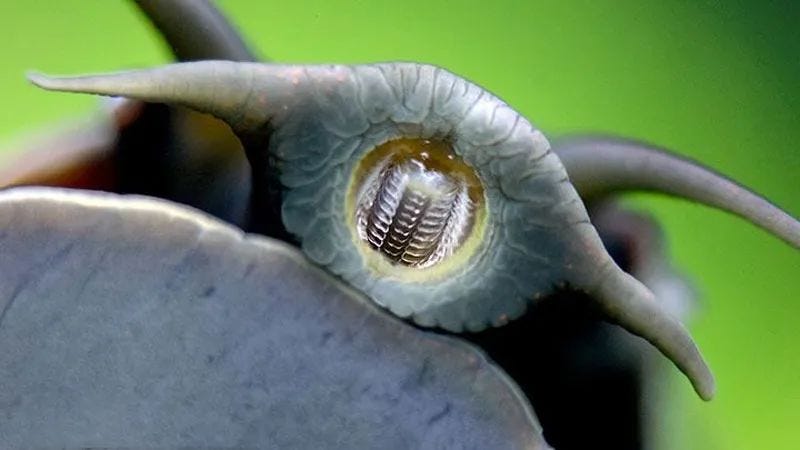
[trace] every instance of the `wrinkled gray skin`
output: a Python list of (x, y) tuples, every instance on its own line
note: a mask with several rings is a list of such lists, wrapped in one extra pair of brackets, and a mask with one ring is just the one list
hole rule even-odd
[[(552, 293), (554, 288), (569, 285), (590, 294), (607, 317), (654, 344), (687, 375), (700, 397), (710, 400), (714, 391), (714, 378), (685, 328), (659, 305), (647, 287), (619, 268), (607, 253), (565, 171), (541, 132), (507, 105), (478, 86), (435, 66), (401, 63), (355, 66), (288, 66), (204, 60), (127, 73), (69, 78), (50, 78), (31, 73), (32, 82), (47, 89), (125, 96), (142, 100), (188, 106), (224, 119), (244, 142), (256, 177), (277, 172), (282, 188), (282, 218), (287, 230), (298, 238), (304, 253), (400, 316), (426, 326), (438, 326), (453, 331), (477, 331), (519, 316), (528, 302)], [(401, 137), (434, 138), (451, 141), (454, 152), (476, 170), (486, 192), (487, 226), (477, 253), (443, 277), (413, 281), (397, 277), (376, 276), (363, 260), (346, 216), (345, 199), (350, 175), (360, 158), (377, 144)], [(263, 160), (274, 161), (272, 168)]]
[[(78, 447), (82, 446), (319, 448), (410, 448), (547, 448), (529, 405), (511, 381), (469, 344), (416, 330), (386, 315), (360, 296), (307, 263), (296, 251), (276, 241), (248, 236), (174, 204), (140, 199), (63, 194), (50, 190), (0, 192), (0, 336), (0, 442), (3, 447)], [(189, 185), (150, 184), (159, 194), (206, 208), (233, 222), (246, 223), (238, 207), (246, 197), (229, 198), (225, 209), (218, 209), (213, 198), (231, 195), (230, 177), (242, 176), (237, 163), (221, 165), (206, 154), (173, 154), (168, 162), (137, 157), (169, 141), (168, 152), (207, 147), (180, 124), (210, 120), (185, 110), (168, 109), (173, 121), (167, 141), (141, 141), (139, 128), (152, 132), (152, 123), (163, 118), (163, 109), (148, 104), (131, 125), (123, 125), (121, 140), (133, 146), (134, 160), (182, 169), (178, 178)], [(248, 61), (252, 55), (222, 17), (203, 0), (164, 2), (138, 0), (139, 5), (165, 35), (179, 59), (223, 58)], [(52, 163), (71, 167), (117, 156), (116, 131), (100, 130), (104, 139)], [(27, 166), (11, 170), (5, 182), (40, 178)], [(213, 180), (190, 180), (196, 170), (214, 166), (218, 172)], [(115, 107), (114, 115), (139, 107), (133, 101)], [(135, 173), (135, 167), (120, 167), (121, 174)], [(69, 133), (77, 142), (85, 132)], [(64, 133), (50, 141), (61, 145)], [(150, 178), (160, 176), (149, 167)]]
[[(672, 155), (663, 153), (648, 145), (606, 138), (590, 138), (581, 140), (558, 143), (553, 150), (563, 159), (564, 165), (580, 195), (596, 199), (615, 194), (622, 191), (641, 189), (649, 189), (668, 192), (672, 194), (697, 200), (738, 214), (768, 229), (797, 247), (800, 240), (800, 229), (796, 221), (759, 197), (751, 194), (734, 183), (721, 181), (719, 176), (691, 162), (679, 160)], [(239, 37), (227, 24), (218, 22), (221, 18), (216, 11), (202, 10), (210, 6), (205, 2), (178, 1), (169, 3), (142, 0), (137, 2), (167, 37), (175, 54), (185, 60), (213, 58), (237, 60), (252, 60), (252, 53), (243, 46)], [(660, 332), (662, 337), (655, 340), (661, 349), (674, 356), (688, 349), (696, 353), (693, 346), (681, 349), (685, 343), (691, 344), (684, 335), (677, 342), (684, 342), (676, 347), (674, 342), (668, 342), (676, 336), (663, 335), (663, 324), (641, 322), (634, 327), (630, 322), (626, 325), (633, 331), (655, 339)], [(637, 315), (644, 318), (656, 310), (635, 310), (642, 305), (635, 303), (628, 303), (633, 308), (633, 312), (620, 311), (614, 302), (603, 305), (609, 315), (617, 320), (624, 316)], [(605, 283), (605, 287), (593, 293), (600, 297), (612, 298), (605, 294), (619, 294), (621, 288), (633, 286), (628, 279), (621, 287), (618, 282), (626, 278), (610, 277), (615, 283)], [(258, 137), (250, 134), (252, 125), (262, 125), (259, 119), (248, 125), (236, 122), (246, 117), (232, 117), (234, 126), (239, 125), (240, 137), (244, 137), (245, 143), (253, 143), (249, 138)], [(103, 214), (128, 216), (132, 205), (125, 200), (121, 200)], [(329, 112), (338, 113), (342, 109), (334, 108), (326, 102), (329, 92), (316, 91), (316, 95), (321, 95), (319, 104), (324, 110), (327, 105)], [(713, 386), (705, 384), (708, 380), (708, 374), (698, 377), (705, 380), (697, 387), (704, 396), (709, 396)], [(40, 192), (35, 195), (42, 195), (43, 201), (59, 203), (62, 199), (58, 195)], [(319, 162), (313, 158), (324, 158), (332, 156), (332, 152), (322, 152), (306, 161), (313, 165)], [(195, 190), (190, 195), (200, 195), (188, 203), (203, 205), (205, 201), (202, 197), (202, 192)], [(201, 42), (208, 37), (216, 44), (208, 46), (195, 46), (192, 42)], [(641, 290), (633, 295), (635, 302), (651, 294)], [(288, 184), (292, 185), (291, 169), (282, 174), (284, 182), (288, 179)], [(513, 192), (517, 185), (513, 183), (507, 183), (510, 189), (498, 188), (506, 194)], [(555, 169), (554, 175), (565, 173), (558, 163), (548, 166)], [(98, 357), (96, 352), (79, 361), (97, 362), (92, 358)], [(71, 285), (62, 290), (61, 294), (70, 294), (76, 286)], [(34, 353), (45, 360), (52, 355), (38, 351)], [(21, 278), (17, 280), (9, 279), (8, 284), (29, 279), (19, 272)], [(238, 212), (234, 217), (234, 221), (244, 223), (244, 219)], [(502, 177), (505, 169), (497, 169), (498, 180), (502, 183)], [(343, 130), (335, 123), (331, 131), (335, 134)], [(528, 425), (533, 424), (534, 435), (538, 437), (538, 427), (529, 420)], [(509, 163), (511, 171), (520, 170), (519, 166)], [(379, 117), (387, 111), (369, 111)], [(38, 368), (34, 366), (26, 366), (32, 373), (36, 373)], [(525, 410), (524, 401), (513, 408)], [(412, 78), (403, 78), (397, 86), (401, 86)], [(205, 23), (209, 26), (194, 26), (209, 20), (217, 23)], [(525, 436), (531, 431), (527, 429), (517, 429)], [(400, 422), (409, 421), (407, 416), (397, 418)], [(462, 321), (468, 329), (478, 327)], [(480, 136), (481, 130), (478, 128), (470, 131)], [(152, 347), (159, 347), (161, 342), (152, 341)], [(135, 418), (148, 414), (143, 409)], [(253, 185), (253, 192), (260, 192), (258, 185)], [(183, 22), (192, 25), (181, 30)], [(469, 317), (469, 311), (462, 311), (463, 317)], [(189, 415), (181, 418), (189, 421), (194, 420)], [(532, 192), (522, 192), (522, 196), (531, 196)], [(521, 233), (522, 240), (531, 235), (525, 233)], [(133, 403), (137, 403), (136, 397), (128, 397)], [(490, 427), (486, 432), (489, 436), (494, 430)], [(235, 96), (243, 92), (229, 91)], [(69, 202), (61, 206), (70, 209)], [(348, 96), (342, 96), (341, 100), (348, 101)], [(259, 169), (257, 163), (254, 168), (258, 175)], [(697, 375), (696, 368), (688, 371)], [(39, 406), (50, 408), (45, 402)], [(415, 108), (411, 101), (409, 111)], [(181, 14), (181, 8), (189, 8)], [(12, 401), (9, 405), (19, 407)], [(420, 133), (419, 128), (411, 133)], [(494, 394), (503, 394), (501, 389)], [(535, 445), (544, 445), (538, 440)], [(599, 172), (592, 168), (603, 168)], [(20, 377), (25, 378), (24, 373), (20, 372)], [(410, 86), (412, 91), (418, 85)], [(291, 159), (292, 154), (288, 152), (287, 156)], [(26, 424), (34, 422), (22, 420)], [(551, 153), (546, 156), (554, 159)], [(295, 440), (286, 444), (300, 442)], [(528, 273), (519, 273), (524, 277)], [(655, 336), (652, 327), (657, 330)], [(295, 382), (294, 389), (299, 388)], [(418, 317), (417, 321), (425, 322)], [(14, 311), (13, 307), (6, 311)], [(569, 261), (564, 267), (570, 266)], [(500, 424), (501, 427), (508, 424)], [(670, 345), (674, 346), (669, 350)], [(456, 441), (451, 442), (457, 445)]]
[(0, 448), (106, 446), (148, 448), (182, 447), (357, 448), (546, 448), (537, 421), (515, 386), (477, 350), (455, 339), (423, 332), (386, 315), (362, 296), (308, 263), (296, 249), (274, 240), (248, 235), (193, 210), (155, 199), (30, 188), (21, 188), (0, 193), (0, 346)]

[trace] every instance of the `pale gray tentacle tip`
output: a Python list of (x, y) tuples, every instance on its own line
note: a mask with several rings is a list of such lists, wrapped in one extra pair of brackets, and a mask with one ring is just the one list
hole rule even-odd
[(710, 369), (686, 328), (660, 305), (651, 291), (639, 281), (611, 262), (599, 271), (599, 276), (589, 292), (603, 310), (608, 318), (632, 333), (647, 340), (675, 364), (680, 371), (684, 373), (701, 399), (708, 401), (714, 397), (716, 388), (715, 381)]
[(61, 90), (66, 87), (63, 81), (65, 78), (51, 76), (35, 71), (27, 71), (26, 76), (27, 80), (37, 87), (47, 90)]
[(78, 93), (85, 93), (89, 94), (113, 97), (125, 97), (126, 95), (120, 94), (113, 92), (117, 89), (125, 90), (124, 87), (118, 88), (114, 84), (127, 75), (135, 76), (145, 74), (146, 70), (141, 71), (119, 72), (114, 73), (82, 75), (49, 75), (34, 71), (27, 71), (26, 76), (27, 80), (37, 87), (50, 91)]
[(36, 86), (44, 88), (49, 78), (45, 75), (37, 71), (30, 70), (26, 72), (25, 76), (27, 80)]
[(26, 76), (27, 80), (34, 85), (45, 90), (63, 92), (88, 93), (95, 94), (93, 87), (96, 89), (100, 88), (103, 92), (98, 95), (117, 97), (122, 97), (118, 95), (107, 93), (108, 89), (104, 89), (100, 86), (96, 86), (97, 81), (106, 81), (103, 79), (109, 76), (101, 76), (71, 75), (73, 76), (48, 75), (35, 71), (27, 71)]

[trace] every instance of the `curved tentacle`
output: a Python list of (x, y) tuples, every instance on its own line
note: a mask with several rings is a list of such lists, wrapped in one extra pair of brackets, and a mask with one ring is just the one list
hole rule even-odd
[(602, 270), (597, 284), (588, 291), (599, 304), (606, 316), (630, 332), (644, 338), (658, 349), (684, 373), (691, 382), (698, 395), (704, 400), (712, 399), (715, 392), (715, 381), (710, 370), (685, 327), (656, 301), (654, 294), (640, 282), (614, 265), (610, 263)]
[(694, 201), (735, 214), (768, 231), (796, 248), (800, 248), (800, 222), (764, 198), (733, 181), (696, 162), (644, 143), (609, 137), (574, 137), (554, 142), (554, 149), (564, 164), (573, 184), (584, 199), (603, 197), (625, 191), (642, 190), (659, 192)]
[(178, 60), (184, 61), (218, 59), (237, 61), (255, 61), (259, 59), (243, 40), (237, 31), (222, 14), (222, 13), (207, 0), (134, 0), (134, 2), (159, 31), (171, 48), (173, 53)]
[[(258, 138), (262, 131), (272, 129), (276, 155), (284, 162), (282, 179), (296, 204), (291, 208), (287, 193), (283, 201), (284, 223), (299, 237), (308, 256), (372, 295), (374, 300), (402, 317), (411, 317), (421, 325), (437, 325), (452, 331), (477, 330), (521, 315), (520, 305), (533, 293), (546, 294), (555, 284), (567, 282), (590, 293), (613, 321), (652, 342), (688, 376), (701, 398), (710, 399), (714, 390), (713, 377), (686, 330), (654, 301), (651, 291), (621, 270), (606, 252), (559, 160), (550, 152), (542, 134), (528, 124), (505, 130), (485, 130), (486, 114), (501, 114), (505, 123), (524, 123), (509, 108), (496, 112), (501, 104), (489, 98), (477, 108), (474, 100), (449, 103), (445, 96), (442, 117), (464, 114), (459, 107), (475, 114), (458, 121), (460, 145), (473, 145), (471, 153), (461, 148), (474, 164), (487, 166), (485, 175), (493, 177), (494, 190), (489, 198), (501, 211), (504, 239), (479, 268), (472, 265), (453, 276), (435, 280), (411, 276), (412, 282), (402, 284), (390, 277), (366, 281), (367, 273), (354, 246), (338, 247), (334, 237), (347, 242), (344, 220), (334, 229), (325, 224), (308, 231), (323, 212), (310, 203), (302, 188), (309, 178), (309, 167), (289, 164), (307, 157), (317, 165), (321, 151), (329, 157), (333, 150), (319, 142), (341, 142), (344, 136), (357, 135), (368, 126), (365, 109), (388, 118), (389, 103), (397, 104), (396, 92), (381, 84), (393, 78), (380, 70), (393, 70), (385, 66), (364, 68), (370, 75), (361, 79), (363, 109), (343, 114), (343, 102), (353, 108), (350, 79), (358, 70), (344, 66), (290, 66), (209, 61), (179, 64), (141, 71), (84, 77), (53, 78), (32, 74), (30, 80), (45, 89), (111, 95), (121, 95), (148, 101), (180, 104), (221, 117), (244, 139)], [(451, 92), (458, 83), (478, 98), (485, 94), (480, 88), (439, 72), (439, 80), (450, 79), (434, 94), (409, 97), (429, 105), (433, 95)], [(423, 68), (408, 64), (393, 67), (398, 75), (418, 73)], [(496, 158), (491, 164), (480, 161), (488, 153), (478, 143), (487, 142)], [(404, 106), (395, 121), (409, 122), (415, 120)], [(293, 144), (280, 147), (281, 135), (290, 135)], [(344, 214), (338, 202), (330, 214)], [(317, 120), (325, 116), (330, 134)], [(474, 284), (473, 280), (489, 276), (491, 281)], [(313, 189), (324, 194), (333, 186)], [(458, 302), (449, 299), (458, 292)]]
[[(262, 201), (267, 207), (253, 208), (254, 194), (264, 190), (254, 188), (259, 181), (253, 176), (245, 159), (241, 144), (223, 122), (196, 111), (155, 104), (146, 104), (128, 127), (120, 128), (114, 154), (119, 162), (120, 172), (118, 189), (122, 192), (137, 192), (160, 196), (188, 203), (243, 226), (271, 223), (269, 211), (276, 208), (269, 200)], [(133, 2), (158, 32), (177, 60), (184, 61), (218, 59), (237, 61), (255, 61), (259, 57), (244, 41), (236, 28), (214, 4), (211, 0), (134, 0)], [(200, 175), (212, 167), (217, 176), (205, 179)], [(140, 177), (142, 168), (151, 168), (152, 177)], [(175, 171), (180, 175), (180, 181), (173, 181)], [(268, 219), (260, 220), (262, 215)]]
[[(295, 92), (292, 81), (293, 74), (304, 72), (289, 66), (249, 63), (237, 63), (226, 61), (200, 61), (168, 65), (147, 70), (92, 76), (62, 77), (50, 77), (36, 73), (28, 73), (28, 79), (37, 86), (50, 90), (89, 93), (112, 96), (121, 96), (150, 102), (177, 104), (211, 114), (226, 121), (237, 132), (252, 132), (259, 129)], [(269, 92), (269, 97), (260, 94)]]

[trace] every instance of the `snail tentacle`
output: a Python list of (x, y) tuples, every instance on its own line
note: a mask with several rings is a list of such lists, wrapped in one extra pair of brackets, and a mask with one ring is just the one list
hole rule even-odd
[(235, 61), (255, 61), (259, 59), (244, 41), (238, 32), (216, 7), (207, 0), (133, 0), (137, 6), (159, 31), (177, 59), (183, 61), (221, 59)]
[(609, 265), (602, 271), (597, 283), (589, 292), (596, 300), (608, 318), (624, 327), (628, 331), (645, 339), (657, 348), (675, 364), (689, 379), (698, 395), (704, 400), (711, 400), (715, 392), (715, 382), (713, 376), (688, 332), (678, 320), (664, 311), (661, 305), (657, 302), (653, 293), (635, 278), (615, 266)]
[[(251, 102), (251, 83), (253, 79), (248, 69), (256, 70), (265, 65), (253, 63), (237, 63), (225, 61), (201, 61), (173, 64), (148, 70), (123, 72), (97, 76), (49, 77), (33, 72), (27, 75), (30, 81), (40, 87), (50, 90), (80, 92), (111, 96), (121, 96), (150, 102), (176, 104), (209, 113), (226, 121), (237, 131), (251, 130), (250, 123), (240, 122), (237, 118), (247, 117), (260, 124), (267, 121), (270, 108), (265, 99), (260, 103)], [(267, 91), (287, 92), (279, 74), (270, 73), (275, 76), (258, 79)], [(250, 106), (246, 112), (241, 109)]]
[(771, 233), (796, 248), (800, 248), (800, 222), (764, 198), (730, 179), (696, 162), (645, 143), (617, 138), (595, 136), (570, 138), (555, 142), (554, 148), (567, 169), (573, 184), (584, 199), (594, 199), (628, 191), (641, 190), (658, 192), (694, 201), (732, 213)]
[[(653, 303), (650, 291), (618, 268), (607, 253), (563, 165), (539, 130), (500, 99), (475, 84), (435, 66), (406, 63), (393, 63), (362, 66), (290, 66), (213, 61), (178, 64), (154, 69), (109, 75), (54, 79), (32, 74), (31, 81), (47, 89), (127, 96), (154, 102), (176, 103), (216, 115), (227, 122), (248, 145), (248, 153), (259, 152), (267, 157), (248, 154), (254, 167), (254, 173), (277, 173), (282, 189), (282, 219), (287, 231), (295, 236), (307, 256), (362, 291), (395, 314), (426, 326), (437, 326), (453, 332), (478, 331), (521, 316), (528, 303), (566, 285), (589, 292), (613, 321), (654, 343), (687, 374), (703, 399), (714, 394), (711, 374), (684, 327)], [(258, 147), (258, 135), (266, 129), (268, 133)], [(620, 311), (633, 306), (631, 314)]]

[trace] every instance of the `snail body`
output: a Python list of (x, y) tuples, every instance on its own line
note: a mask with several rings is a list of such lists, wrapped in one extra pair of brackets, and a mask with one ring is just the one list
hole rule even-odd
[[(297, 239), (306, 255), (401, 317), (408, 317), (423, 326), (436, 326), (452, 331), (478, 331), (490, 325), (500, 326), (523, 313), (528, 303), (567, 285), (590, 294), (610, 319), (653, 343), (688, 375), (701, 397), (709, 399), (715, 390), (712, 376), (685, 328), (659, 306), (650, 290), (620, 269), (608, 255), (561, 163), (542, 133), (501, 100), (475, 85), (436, 66), (402, 63), (355, 66), (290, 66), (219, 61), (205, 61), (104, 76), (53, 79), (34, 74), (29, 78), (44, 88), (126, 96), (147, 101), (181, 104), (224, 119), (241, 139), (253, 165), (254, 180), (278, 173), (283, 226)], [(471, 231), (481, 238), (427, 269), (390, 264), (365, 264), (364, 247), (356, 222), (357, 208), (348, 192), (361, 189), (352, 182), (361, 161), (377, 148), (399, 138), (429, 140), (450, 148), (449, 153), (464, 173), (474, 172), (485, 198), (485, 214), (478, 213)]]
[[(347, 97), (331, 96), (310, 101), (332, 111), (297, 108), (301, 112), (273, 119), (277, 130), (270, 139), (270, 153), (274, 155), (283, 188), (282, 218), (287, 230), (298, 239), (305, 253), (315, 262), (328, 268), (401, 317), (410, 317), (420, 325), (441, 327), (451, 331), (478, 331), (492, 325), (498, 325), (523, 313), (530, 293), (548, 294), (550, 286), (542, 284), (565, 278), (562, 268), (578, 258), (579, 245), (573, 246), (556, 236), (569, 224), (590, 226), (583, 206), (571, 209), (570, 204), (581, 205), (578, 196), (568, 183), (566, 173), (542, 133), (495, 96), (439, 67), (411, 64), (390, 64), (350, 68), (325, 68), (340, 89), (348, 93)], [(423, 145), (424, 141), (451, 157), (452, 167), (441, 165), (429, 173), (447, 176), (461, 169), (475, 186), (471, 211), (462, 215), (473, 222), (461, 248), (429, 267), (410, 267), (379, 257), (359, 242), (357, 202), (353, 193), (372, 178), (358, 178), (363, 160), (380, 158), (381, 146), (390, 146), (399, 139), (406, 140), (406, 146)], [(521, 235), (536, 226), (538, 249), (526, 250)], [(401, 80), (412, 89), (392, 88)], [(348, 123), (339, 122), (343, 110)], [(524, 277), (510, 273), (515, 270), (526, 273)], [(551, 254), (559, 254), (566, 262), (561, 262)], [(352, 98), (358, 98), (360, 105), (352, 105)], [(396, 144), (392, 150), (403, 153)], [(450, 238), (454, 231), (439, 238)]]
[[(608, 319), (651, 341), (688, 375), (701, 397), (708, 399), (714, 394), (713, 378), (685, 329), (656, 303), (653, 293), (613, 263), (588, 216), (584, 202), (599, 202), (628, 190), (650, 190), (687, 198), (730, 211), (761, 226), (795, 247), (800, 247), (800, 228), (796, 220), (759, 196), (701, 166), (644, 143), (598, 136), (550, 144), (541, 132), (513, 108), (483, 88), (438, 66), (410, 63), (308, 66), (268, 64), (237, 64), (215, 61), (98, 77), (56, 80), (34, 75), (32, 81), (48, 88), (82, 91), (183, 105), (221, 117), (233, 128), (247, 153), (254, 180), (248, 214), (271, 217), (270, 228), (254, 230), (298, 244), (311, 261), (342, 278), (390, 312), (424, 327), (437, 327), (453, 332), (472, 332), (502, 326), (522, 315), (534, 303), (562, 291), (576, 290), (588, 295)], [(219, 25), (193, 28), (214, 30), (221, 45), (203, 46), (202, 32), (193, 36), (169, 35), (182, 20), (216, 16), (175, 13), (207, 3), (185, 1), (163, 3), (140, 0), (181, 60), (216, 59), (251, 61), (257, 59), (232, 30)], [(231, 223), (246, 223), (246, 214), (239, 214)], [(277, 188), (266, 193), (264, 185)]]
[[(639, 143), (591, 140), (588, 147), (567, 143), (554, 152), (541, 132), (506, 103), (479, 86), (441, 68), (429, 64), (393, 63), (358, 65), (286, 65), (223, 61), (201, 61), (117, 74), (68, 78), (29, 77), (34, 83), (48, 89), (91, 93), (185, 106), (223, 119), (235, 132), (247, 154), (253, 175), (251, 215), (268, 214), (279, 203), (280, 221), (272, 232), (292, 236), (311, 260), (334, 273), (396, 315), (426, 326), (455, 332), (478, 331), (519, 317), (532, 302), (566, 287), (588, 294), (608, 319), (649, 340), (688, 375), (700, 397), (709, 399), (715, 390), (712, 375), (688, 333), (677, 320), (664, 311), (648, 288), (618, 267), (602, 244), (575, 185), (596, 199), (624, 190), (652, 189), (695, 200), (739, 214), (800, 249), (800, 222), (764, 199), (698, 165)], [(205, 52), (178, 34), (171, 39), (175, 53), (189, 59), (223, 56), (238, 61), (255, 59), (236, 35), (213, 14), (191, 14), (192, 20), (209, 20), (220, 44)], [(186, 3), (175, 3), (175, 10), (142, 0), (140, 4), (168, 37)], [(605, 155), (591, 150), (600, 144), (607, 146)], [(599, 181), (593, 179), (591, 167), (600, 167)], [(265, 192), (264, 186), (277, 186), (275, 192)], [(566, 168), (557, 153), (565, 155)]]

